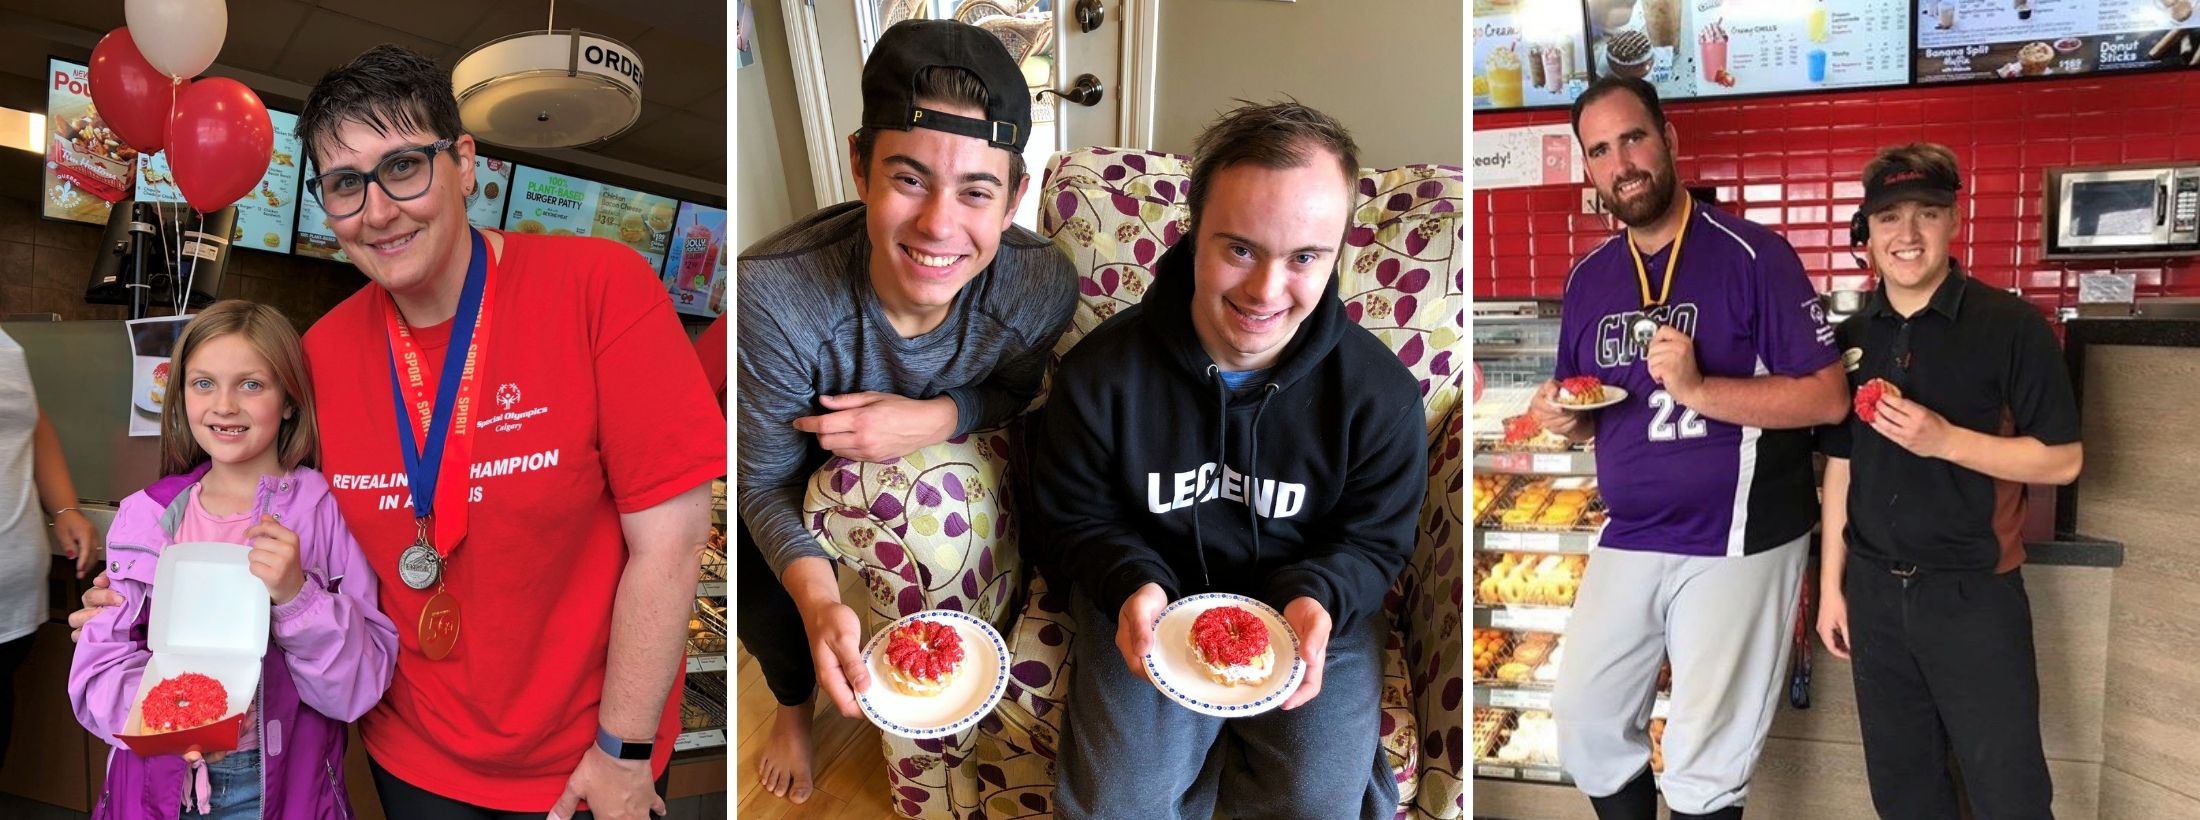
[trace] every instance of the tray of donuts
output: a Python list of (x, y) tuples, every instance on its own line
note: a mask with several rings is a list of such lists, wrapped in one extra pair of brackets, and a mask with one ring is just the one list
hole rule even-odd
[(1511, 722), (1512, 710), (1492, 707), (1475, 707), (1472, 734), (1472, 753), (1475, 760), (1486, 759), (1492, 756), (1496, 750), (1497, 742)]
[(1497, 498), (1480, 518), (1479, 525), (1484, 528), (1511, 531), (1560, 531), (1593, 530), (1604, 524), (1605, 512), (1593, 477), (1575, 476), (1559, 478), (1525, 478), (1514, 482), (1506, 494)]
[(1473, 508), (1472, 519), (1480, 523), (1499, 500), (1509, 496), (1516, 482), (1515, 476), (1495, 473), (1488, 474), (1478, 473), (1473, 475), (1472, 496)]
[(1488, 669), (1486, 678), (1482, 666), (1477, 666), (1477, 682), (1519, 687), (1549, 687), (1555, 685), (1563, 656), (1563, 639), (1561, 635), (1544, 632), (1507, 633), (1506, 648)]
[(1475, 604), (1482, 606), (1542, 606), (1565, 607), (1572, 605), (1588, 560), (1587, 554), (1479, 553), (1475, 574)]
[[(1494, 736), (1480, 759), (1515, 766), (1555, 767), (1559, 762), (1556, 737), (1556, 726), (1550, 711), (1538, 709), (1490, 709), (1499, 714), (1499, 723)], [(1478, 708), (1477, 731), (1481, 726)]]

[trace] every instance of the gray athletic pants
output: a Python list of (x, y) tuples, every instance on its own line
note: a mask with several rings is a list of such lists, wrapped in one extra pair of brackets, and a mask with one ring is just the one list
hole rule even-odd
[(1742, 557), (1690, 557), (1612, 549), (1596, 549), (1588, 565), (1564, 639), (1564, 656), (1553, 704), (1561, 763), (1581, 791), (1594, 798), (1614, 794), (1649, 767), (1650, 745), (1647, 732), (1662, 658), (1670, 657), (1673, 671), (1671, 700), (1663, 740), (1664, 770), (1659, 782), (1668, 806), (1675, 812), (1702, 814), (1745, 802), (1750, 776), (1774, 716), (1787, 672), (1800, 580), (1808, 552), (1808, 536), (1769, 551)]
[(1386, 636), (1383, 617), (1362, 618), (1349, 632), (1332, 631), (1321, 694), (1295, 709), (1227, 720), (1198, 714), (1175, 703), (1127, 668), (1114, 642), (1116, 620), (1099, 612), (1081, 590), (1072, 590), (1077, 632), (1071, 642), (1074, 662), (1061, 741), (1054, 817), (1068, 819), (1208, 820), (1218, 815), (1239, 818), (1390, 818), (1396, 813), (1398, 790), (1379, 746), (1380, 651)]

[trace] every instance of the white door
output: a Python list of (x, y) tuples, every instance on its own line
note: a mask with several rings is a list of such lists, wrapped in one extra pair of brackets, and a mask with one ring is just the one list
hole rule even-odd
[[(1151, 67), (1158, 30), (1153, 19), (1156, 0), (782, 0), (796, 53), (795, 72), (805, 115), (805, 128), (820, 205), (854, 198), (856, 194), (846, 155), (846, 137), (859, 129), (861, 113), (860, 65), (879, 34), (894, 23), (913, 17), (962, 20), (993, 32), (1020, 62), (1031, 95), (1047, 89), (1071, 94), (1081, 76), (1090, 74), (1101, 89), (1094, 104), (1079, 104), (1053, 92), (1038, 97), (1032, 106), (1033, 126), (1024, 161), (1035, 182), (1019, 208), (1017, 224), (1037, 228), (1038, 182), (1053, 154), (1069, 146), (1145, 147), (1151, 143), (1150, 93), (1124, 94), (1127, 66), (1133, 83), (1154, 76)], [(1101, 10), (1089, 32), (1078, 18), (1081, 1)]]

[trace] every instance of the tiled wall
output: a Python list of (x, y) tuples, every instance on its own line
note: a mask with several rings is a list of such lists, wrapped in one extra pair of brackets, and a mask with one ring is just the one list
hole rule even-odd
[[(1958, 203), (1969, 220), (1954, 252), (1973, 274), (1998, 287), (2016, 287), (2045, 310), (2075, 302), (2076, 273), (2111, 270), (2137, 274), (2139, 297), (2200, 295), (2200, 260), (2146, 260), (2129, 264), (2041, 262), (2040, 194), (2046, 168), (2069, 165), (2200, 159), (2200, 86), (2189, 73), (2132, 76), (1674, 103), (1665, 109), (1678, 133), (1678, 170), (1684, 185), (1716, 187), (1720, 206), (1786, 234), (1820, 290), (1867, 288), (1871, 283), (1847, 253), (1847, 221), (1862, 197), (1860, 172), (1881, 146), (1921, 140), (1943, 143), (1957, 152), (1966, 183)], [(1617, 223), (1580, 212), (1581, 193), (1574, 186), (1476, 190), (1474, 297), (1559, 297), (1572, 260), (1608, 236)], [(1475, 116), (1476, 130), (1568, 121), (1562, 110)]]

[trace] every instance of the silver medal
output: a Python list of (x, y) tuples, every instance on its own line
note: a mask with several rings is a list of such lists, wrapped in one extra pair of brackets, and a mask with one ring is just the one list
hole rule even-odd
[(441, 561), (434, 551), (424, 543), (415, 543), (401, 553), (398, 565), (398, 574), (401, 581), (414, 590), (424, 590), (436, 584), (440, 577)]
[(1631, 327), (1633, 337), (1639, 349), (1646, 351), (1655, 336), (1660, 324), (1655, 319), (1645, 316), (1636, 320)]

